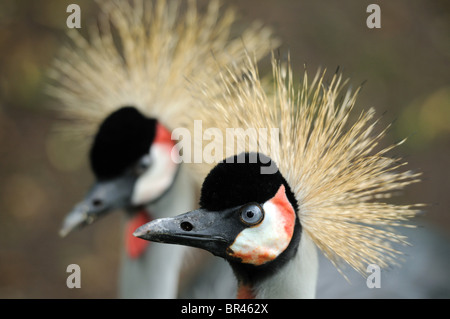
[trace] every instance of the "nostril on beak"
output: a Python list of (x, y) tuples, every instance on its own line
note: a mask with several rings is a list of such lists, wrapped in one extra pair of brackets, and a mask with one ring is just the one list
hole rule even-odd
[(103, 201), (100, 199), (93, 199), (92, 201), (92, 205), (97, 208), (102, 206), (103, 205)]
[(182, 222), (180, 225), (181, 229), (185, 230), (183, 231), (188, 231), (188, 232), (192, 230), (193, 229), (193, 225), (191, 223), (187, 222)]

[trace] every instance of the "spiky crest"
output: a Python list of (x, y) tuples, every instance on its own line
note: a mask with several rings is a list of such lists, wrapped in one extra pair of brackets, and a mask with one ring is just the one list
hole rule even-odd
[[(225, 133), (227, 128), (280, 128), (276, 144), (264, 136), (240, 134), (237, 138), (246, 141), (244, 151), (262, 152), (276, 162), (282, 174), (292, 189), (298, 202), (300, 219), (303, 228), (327, 257), (341, 270), (344, 261), (362, 274), (366, 274), (367, 264), (376, 264), (381, 267), (396, 264), (400, 251), (393, 247), (393, 243), (406, 243), (406, 238), (392, 229), (397, 226), (411, 226), (409, 220), (415, 216), (421, 205), (397, 205), (383, 201), (408, 185), (419, 181), (420, 174), (401, 170), (406, 162), (388, 157), (387, 153), (404, 141), (376, 150), (387, 130), (375, 134), (374, 110), (363, 111), (354, 120), (354, 107), (359, 90), (353, 92), (349, 89), (345, 91), (346, 83), (338, 73), (334, 74), (329, 83), (325, 83), (325, 72), (318, 72), (314, 79), (310, 82), (306, 70), (298, 88), (294, 87), (293, 75), (289, 61), (283, 64), (272, 58), (274, 84), (272, 93), (268, 93), (262, 84), (255, 61), (248, 57), (246, 69), (222, 68), (222, 79), (217, 85), (222, 88), (222, 94), (217, 95), (217, 89), (209, 83), (204, 83), (200, 90), (207, 107), (200, 107), (196, 116), (203, 119), (203, 129), (214, 127)], [(237, 152), (226, 148), (230, 145), (225, 143), (223, 152)], [(251, 74), (244, 81), (241, 74)]]
[(244, 47), (251, 51), (256, 50), (258, 57), (264, 56), (277, 41), (272, 36), (272, 31), (258, 23), (253, 23), (238, 37), (233, 38), (231, 34), (232, 25), (236, 22), (236, 13), (232, 9), (222, 10), (219, 1), (211, 1), (202, 15), (197, 8), (196, 1), (167, 0), (145, 1), (97, 0), (100, 10), (97, 23), (88, 27), (89, 38), (83, 37), (80, 32), (74, 29), (67, 31), (71, 43), (62, 48), (49, 73), (52, 82), (48, 89), (48, 93), (60, 102), (57, 110), (65, 120), (60, 126), (63, 130), (72, 134), (91, 137), (95, 132), (99, 124), (106, 116), (122, 106), (131, 105), (136, 106), (144, 115), (156, 118), (170, 129), (181, 126), (183, 112), (197, 101), (193, 100), (187, 87), (188, 79), (208, 82), (217, 72), (213, 70), (217, 63), (238, 63), (243, 57)]

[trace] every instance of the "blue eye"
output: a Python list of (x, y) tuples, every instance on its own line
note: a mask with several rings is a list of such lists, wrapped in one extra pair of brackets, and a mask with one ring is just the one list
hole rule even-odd
[(254, 203), (253, 204), (249, 204), (244, 206), (240, 209), (240, 218), (243, 223), (247, 225), (252, 226), (259, 224), (264, 218), (264, 211), (262, 207), (258, 204)]

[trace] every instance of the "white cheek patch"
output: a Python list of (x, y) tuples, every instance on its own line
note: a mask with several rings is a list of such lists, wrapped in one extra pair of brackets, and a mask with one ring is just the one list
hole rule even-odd
[(229, 247), (231, 250), (229, 254), (234, 257), (240, 258), (243, 263), (253, 264), (258, 266), (275, 259), (287, 248), (291, 240), (295, 223), (295, 213), (293, 208), (286, 197), (284, 186), (281, 186), (276, 196), (264, 204), (263, 207), (265, 214), (264, 220), (258, 225), (254, 227), (244, 229), (236, 238), (233, 244)]
[(134, 187), (132, 198), (132, 205), (139, 205), (148, 203), (160, 197), (173, 183), (177, 170), (177, 164), (172, 161), (171, 156), (172, 145), (165, 143), (157, 143), (152, 145), (150, 152), (150, 156), (152, 160), (152, 164), (146, 172), (138, 178)]

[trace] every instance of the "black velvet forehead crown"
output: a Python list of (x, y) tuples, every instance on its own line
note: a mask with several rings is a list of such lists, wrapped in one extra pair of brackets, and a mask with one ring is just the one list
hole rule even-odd
[(217, 211), (242, 205), (252, 202), (256, 202), (261, 204), (272, 198), (277, 192), (281, 185), (285, 185), (286, 193), (289, 200), (297, 212), (298, 206), (295, 197), (286, 181), (277, 168), (273, 174), (261, 174), (261, 167), (267, 167), (271, 165), (276, 165), (266, 156), (259, 153), (243, 153), (220, 162), (216, 167), (214, 167), (205, 179), (202, 186), (200, 201), (200, 207), (209, 210)]
[(98, 179), (108, 179), (116, 177), (123, 173), (127, 167), (129, 167), (145, 154), (149, 152), (150, 147), (155, 137), (157, 120), (144, 117), (136, 108), (128, 106), (119, 109), (108, 116), (100, 126), (98, 132), (95, 137), (90, 153), (90, 161), (92, 169)]

